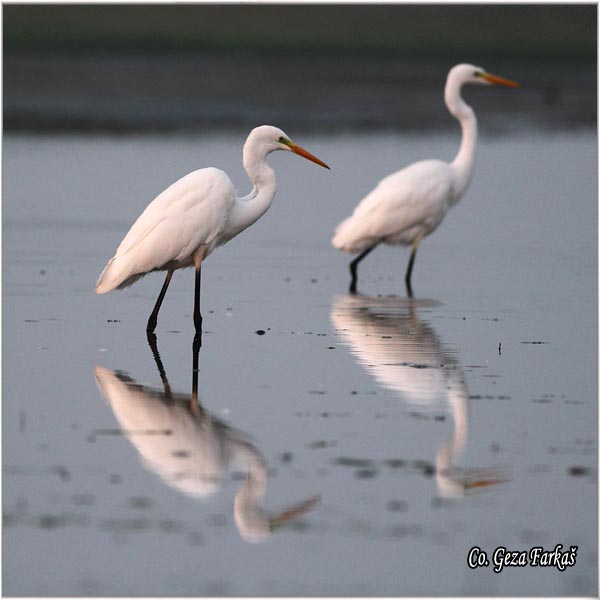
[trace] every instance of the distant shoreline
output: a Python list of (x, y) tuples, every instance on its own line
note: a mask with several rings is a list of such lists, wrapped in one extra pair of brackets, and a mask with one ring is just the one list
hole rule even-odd
[[(342, 131), (347, 130), (454, 130), (456, 125), (443, 104), (443, 88), (449, 62), (441, 60), (400, 60), (393, 56), (374, 58), (365, 55), (313, 54), (308, 62), (301, 53), (256, 54), (209, 51), (166, 55), (27, 53), (14, 53), (4, 57), (4, 131), (71, 132), (114, 132), (188, 131), (247, 128), (267, 121), (298, 130)], [(503, 60), (481, 66), (522, 83), (519, 90), (471, 88), (465, 90), (466, 99), (476, 106), (486, 132), (497, 133), (534, 128), (563, 130), (596, 127), (596, 63), (547, 62)]]

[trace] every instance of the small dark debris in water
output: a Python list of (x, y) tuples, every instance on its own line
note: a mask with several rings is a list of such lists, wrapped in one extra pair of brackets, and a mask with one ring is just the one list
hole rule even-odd
[(326, 391), (322, 390), (309, 390), (309, 394), (312, 395), (325, 395), (326, 393)]
[(44, 269), (40, 269), (39, 272), (40, 275), (44, 275), (46, 274), (46, 270)]
[(187, 541), (190, 545), (194, 546), (198, 546), (203, 544), (204, 542), (204, 535), (200, 532), (194, 531), (187, 533)]
[(543, 532), (528, 529), (526, 529), (519, 533), (519, 540), (524, 544), (533, 545), (543, 540), (545, 536), (544, 536)]
[(64, 520), (58, 515), (47, 514), (40, 516), (38, 522), (38, 526), (43, 529), (54, 529), (64, 525)]
[(11, 513), (4, 512), (2, 516), (2, 524), (4, 528), (18, 525), (22, 518), (21, 516)]
[(377, 474), (377, 470), (374, 468), (366, 468), (364, 469), (358, 469), (355, 473), (355, 477), (359, 479), (373, 479)]
[(128, 503), (129, 507), (134, 509), (145, 510), (152, 508), (153, 503), (151, 498), (142, 496), (137, 496), (129, 498)]
[(332, 461), (337, 465), (356, 468), (372, 468), (374, 462), (369, 459), (363, 459), (348, 457), (340, 457)]
[(316, 278), (311, 278), (310, 281), (312, 283), (317, 283), (318, 281), (318, 279)]
[(382, 337), (381, 335), (382, 339), (392, 339), (392, 336), (388, 335), (382, 335)]
[(409, 506), (407, 502), (403, 500), (389, 500), (386, 507), (388, 511), (393, 512), (405, 512), (408, 510)]
[(60, 480), (64, 482), (67, 482), (71, 480), (71, 475), (69, 471), (66, 467), (62, 466), (52, 467), (51, 471), (57, 474), (58, 474)]
[(550, 342), (542, 341), (522, 341), (519, 343), (524, 344), (547, 344)]
[(158, 522), (158, 528), (161, 532), (168, 533), (175, 533), (181, 530), (181, 526), (178, 522), (171, 519), (163, 519)]
[(328, 346), (327, 349), (336, 349), (335, 346)]
[(352, 390), (351, 393), (351, 395), (356, 395), (359, 393), (355, 390)]
[(226, 525), (227, 523), (227, 517), (226, 515), (221, 513), (217, 513), (210, 516), (210, 524), (216, 527), (222, 527)]
[(464, 321), (468, 320), (467, 319), (467, 318), (463, 316), (462, 319)]
[(412, 465), (415, 469), (419, 470), (426, 476), (430, 476), (434, 475), (435, 471), (434, 465), (426, 461), (420, 460), (415, 460)]
[(498, 352), (500, 356), (501, 354), (501, 347), (502, 345), (500, 341), (499, 343), (498, 348)]
[(445, 422), (446, 418), (446, 416), (444, 415), (436, 415), (434, 418), (435, 421), (440, 422)]
[(120, 319), (107, 319), (107, 322), (110, 323), (119, 323), (121, 322)]
[(91, 506), (95, 503), (95, 498), (93, 494), (85, 493), (77, 493), (72, 495), (72, 499), (73, 503), (78, 506)]
[(290, 464), (293, 460), (293, 453), (289, 451), (287, 451), (280, 454), (280, 461), (285, 464)]
[(118, 484), (122, 483), (122, 477), (118, 474), (110, 474), (108, 478), (109, 483), (114, 484)]
[(417, 537), (422, 535), (422, 526), (418, 524), (410, 524), (406, 525), (402, 524), (394, 526), (390, 529), (390, 535), (393, 537), (397, 537), (401, 538), (411, 536)]
[(579, 466), (571, 466), (567, 471), (570, 476), (577, 477), (591, 475), (591, 471), (592, 470), (587, 467)]
[(490, 450), (491, 452), (496, 454), (500, 452), (501, 448), (500, 444), (498, 442), (494, 442), (490, 444)]
[(34, 323), (39, 321), (36, 319), (25, 319), (25, 321), (23, 322), (30, 323)]
[(128, 518), (109, 518), (102, 521), (101, 527), (106, 530), (113, 531), (120, 534), (122, 533), (142, 531), (149, 529), (151, 524), (149, 520), (145, 518), (136, 518), (132, 519)]
[(266, 334), (265, 330), (260, 329), (255, 331), (256, 334), (261, 336)]
[(337, 446), (337, 442), (335, 441), (319, 440), (308, 444), (308, 448), (315, 449), (320, 449), (329, 447), (333, 447)]
[(389, 467), (393, 469), (398, 468), (402, 468), (406, 466), (406, 461), (402, 459), (389, 459), (384, 461), (384, 464)]

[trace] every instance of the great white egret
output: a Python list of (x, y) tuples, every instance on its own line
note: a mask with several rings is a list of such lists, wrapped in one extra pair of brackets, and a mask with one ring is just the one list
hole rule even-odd
[(518, 88), (518, 83), (487, 73), (484, 69), (468, 64), (460, 64), (453, 67), (448, 74), (445, 89), (445, 101), (449, 111), (460, 123), (462, 130), (462, 140), (458, 153), (451, 163), (435, 160), (419, 161), (383, 179), (358, 205), (351, 216), (339, 224), (332, 240), (333, 246), (345, 252), (358, 255), (350, 264), (351, 279), (350, 292), (356, 292), (357, 270), (358, 263), (380, 243), (392, 245), (410, 245), (412, 249), (405, 277), (407, 291), (411, 294), (411, 275), (417, 249), (422, 238), (430, 234), (440, 225), (448, 210), (460, 200), (469, 185), (473, 173), (477, 136), (477, 122), (474, 111), (461, 97), (461, 87), (465, 84), (498, 84)]
[(265, 125), (252, 129), (243, 147), (243, 165), (253, 186), (252, 192), (238, 199), (233, 184), (224, 171), (210, 167), (194, 171), (175, 182), (152, 201), (137, 219), (118, 247), (115, 255), (107, 264), (96, 283), (96, 293), (102, 294), (117, 288), (126, 288), (151, 271), (167, 271), (166, 278), (147, 324), (147, 332), (153, 332), (156, 326), (158, 313), (174, 271), (181, 268), (195, 267), (194, 323), (197, 335), (201, 334), (200, 289), (202, 261), (217, 247), (227, 242), (259, 219), (269, 209), (275, 194), (275, 173), (266, 162), (267, 154), (277, 150), (290, 151), (328, 169), (326, 164), (293, 142), (282, 130), (272, 126)]

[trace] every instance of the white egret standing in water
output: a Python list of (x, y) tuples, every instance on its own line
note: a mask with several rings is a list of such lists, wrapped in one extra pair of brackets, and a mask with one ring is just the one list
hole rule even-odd
[(465, 192), (472, 178), (477, 138), (477, 122), (474, 111), (461, 97), (461, 89), (464, 84), (498, 84), (518, 88), (518, 83), (487, 73), (484, 69), (468, 64), (461, 64), (452, 68), (448, 75), (445, 88), (445, 101), (449, 111), (460, 123), (462, 130), (462, 140), (458, 153), (451, 163), (435, 160), (419, 161), (383, 179), (358, 205), (351, 216), (339, 224), (332, 240), (334, 247), (351, 254), (360, 253), (350, 264), (351, 279), (350, 292), (356, 292), (357, 264), (381, 243), (392, 245), (410, 245), (412, 249), (405, 277), (405, 281), (409, 296), (412, 292), (411, 276), (417, 248), (423, 237), (432, 233), (441, 223), (449, 209), (459, 201)]
[(167, 275), (147, 325), (147, 332), (155, 331), (158, 313), (174, 271), (181, 268), (195, 267), (194, 323), (197, 335), (201, 334), (200, 289), (202, 261), (217, 247), (224, 244), (259, 219), (269, 209), (275, 194), (275, 173), (266, 162), (267, 155), (276, 150), (290, 151), (329, 169), (326, 164), (293, 142), (282, 130), (272, 126), (264, 125), (251, 130), (243, 149), (243, 165), (253, 186), (252, 192), (237, 199), (234, 186), (225, 172), (212, 167), (196, 170), (175, 182), (152, 201), (137, 219), (118, 247), (115, 256), (110, 260), (101, 274), (96, 285), (96, 292), (102, 294), (117, 288), (121, 289), (129, 286), (148, 273), (154, 271), (166, 271)]

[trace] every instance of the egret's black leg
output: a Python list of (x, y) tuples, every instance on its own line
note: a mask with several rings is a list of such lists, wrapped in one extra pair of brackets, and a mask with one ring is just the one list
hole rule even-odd
[(146, 329), (148, 333), (153, 333), (156, 327), (157, 323), (157, 317), (162, 303), (174, 271), (168, 270), (164, 283), (160, 292), (153, 310), (149, 318)]
[(201, 346), (201, 333), (196, 333), (194, 338), (192, 350), (193, 350), (192, 363), (192, 392), (189, 404), (191, 412), (198, 418), (205, 417), (205, 412), (198, 399), (198, 385), (199, 363), (199, 353)]
[(405, 276), (405, 283), (407, 291), (408, 296), (412, 297), (413, 295), (411, 283), (411, 278), (414, 262), (416, 255), (418, 244), (413, 245), (407, 269)]
[(171, 397), (171, 389), (168, 380), (158, 349), (157, 342), (157, 338), (155, 334), (151, 331), (147, 331), (147, 340), (149, 344), (157, 367), (160, 375), (166, 397), (169, 398)]
[(192, 377), (192, 401), (197, 402), (198, 379), (199, 365), (199, 353), (201, 346), (201, 335), (196, 334), (194, 338), (193, 345), (193, 354)]
[(196, 337), (201, 337), (202, 333), (202, 318), (200, 310), (200, 299), (201, 277), (201, 263), (196, 267), (195, 280), (195, 291), (194, 308), (194, 312), (193, 316), (196, 333)]
[(361, 254), (351, 261), (349, 265), (349, 269), (351, 274), (351, 282), (349, 288), (349, 293), (355, 294), (357, 285), (357, 269), (358, 263), (368, 255), (378, 244), (375, 244), (361, 253)]

